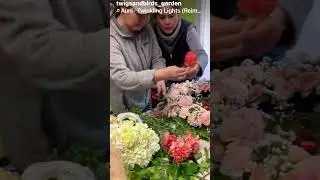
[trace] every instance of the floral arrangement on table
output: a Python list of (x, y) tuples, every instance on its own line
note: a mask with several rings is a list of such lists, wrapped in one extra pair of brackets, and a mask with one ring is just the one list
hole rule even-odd
[(210, 96), (210, 83), (206, 81), (187, 81), (177, 84), (173, 84), (170, 88), (163, 101), (159, 103), (155, 110), (159, 116), (159, 112), (162, 116), (167, 116), (172, 118), (179, 117), (186, 120), (190, 125), (194, 127), (209, 126), (210, 124), (210, 113), (208, 105), (209, 100)]
[[(163, 128), (159, 129), (154, 124), (158, 122), (161, 127), (161, 121), (150, 115), (139, 115), (131, 113), (121, 113), (116, 117), (114, 116), (110, 116), (110, 120), (114, 123), (111, 126), (111, 143), (118, 149), (122, 156), (123, 161), (128, 179), (141, 179), (145, 178), (162, 179), (160, 178), (168, 179), (187, 178), (199, 179), (204, 176), (208, 176), (208, 170), (210, 166), (208, 148), (203, 148), (204, 141), (200, 139), (192, 129), (188, 130), (184, 128), (179, 129), (180, 133), (172, 133), (170, 127), (167, 131)], [(140, 116), (143, 121), (135, 121), (132, 119), (140, 119)], [(181, 133), (183, 129), (185, 132)]]
[(212, 94), (211, 105), (213, 113), (213, 120), (215, 124), (213, 131), (215, 135), (211, 145), (215, 164), (213, 177), (219, 180), (236, 179), (265, 180), (285, 180), (283, 179), (307, 180), (307, 176), (314, 177), (317, 175), (316, 168), (306, 169), (307, 165), (310, 168), (311, 162), (316, 166), (316, 161), (319, 150), (319, 112), (316, 111), (320, 101), (320, 65), (319, 61), (313, 61), (303, 56), (297, 56), (297, 59), (288, 59), (288, 61), (274, 62), (268, 58), (264, 58), (262, 62), (257, 64), (249, 59), (243, 62), (240, 66), (228, 68), (223, 71), (215, 71), (211, 72), (212, 86), (213, 93)]
[[(172, 85), (164, 99), (155, 111), (151, 112), (143, 113), (138, 109), (133, 109), (128, 112), (110, 116), (111, 128), (111, 141), (122, 155), (128, 179), (210, 179), (210, 175), (209, 171), (210, 165), (209, 150), (210, 146), (209, 139), (209, 128), (206, 126), (191, 126), (192, 122), (196, 122), (209, 124), (209, 117), (203, 117), (205, 114), (210, 115), (209, 111), (202, 106), (208, 102), (209, 90), (210, 87), (208, 82), (189, 82)], [(168, 107), (174, 104), (179, 105), (180, 108), (192, 106), (193, 109), (190, 108), (190, 114), (182, 118), (179, 112), (175, 115), (168, 111)], [(180, 98), (184, 98), (188, 96), (191, 102), (185, 102), (182, 107), (176, 102), (182, 102)], [(191, 113), (200, 120), (187, 120)], [(178, 93), (179, 96), (174, 97), (174, 93)]]

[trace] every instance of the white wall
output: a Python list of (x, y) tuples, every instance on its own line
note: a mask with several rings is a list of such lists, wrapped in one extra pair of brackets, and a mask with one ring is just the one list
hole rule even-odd
[(320, 19), (319, 21), (320, 15), (320, 1), (318, 0), (314, 0), (314, 6), (311, 12), (310, 12), (309, 16), (304, 25), (303, 29), (301, 33), (300, 38), (293, 50), (289, 52), (288, 53), (289, 56), (295, 54), (293, 53), (301, 52), (308, 53), (311, 57), (315, 58), (316, 57), (320, 57)]
[[(199, 29), (200, 36), (201, 40), (201, 42), (204, 48), (208, 55), (209, 58), (210, 56), (210, 0), (198, 0), (197, 3), (197, 9), (201, 11), (200, 12), (198, 15), (196, 22), (197, 29)], [(207, 66), (201, 78), (204, 79), (210, 80), (210, 58)]]

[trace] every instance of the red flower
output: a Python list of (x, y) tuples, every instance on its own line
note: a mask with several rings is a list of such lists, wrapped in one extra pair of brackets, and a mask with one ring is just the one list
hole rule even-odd
[(198, 136), (194, 136), (189, 132), (187, 132), (185, 137), (183, 138), (172, 135), (168, 132), (166, 132), (163, 139), (161, 143), (165, 151), (169, 152), (171, 156), (176, 163), (179, 163), (187, 159), (193, 158), (192, 157), (192, 155), (197, 152), (200, 148), (200, 141)]
[(175, 135), (172, 135), (168, 132), (167, 131), (164, 135), (163, 139), (161, 143), (161, 144), (166, 151), (169, 151), (172, 144), (174, 142), (178, 139), (177, 138)]
[(160, 119), (161, 118), (163, 117), (163, 113), (160, 111), (155, 111), (157, 112), (153, 112), (153, 116)]
[(318, 147), (319, 146), (315, 143), (315, 139), (313, 135), (309, 133), (303, 132), (302, 132), (298, 134), (294, 143), (299, 146), (303, 148), (305, 150), (310, 153), (314, 152)]
[(173, 159), (176, 163), (179, 163), (189, 158), (192, 152), (192, 150), (188, 144), (186, 143), (185, 143), (184, 139), (180, 138), (179, 137), (176, 141), (172, 142), (172, 143), (170, 147), (170, 152)]
[(277, 5), (277, 0), (238, 0), (238, 9), (240, 14), (245, 16), (256, 17), (265, 17), (269, 15), (274, 9)]
[(197, 63), (197, 56), (194, 52), (190, 51), (186, 53), (184, 60), (184, 66), (189, 67), (194, 67)]
[(192, 151), (194, 153), (195, 153), (199, 150), (200, 146), (200, 144), (199, 137), (193, 137), (191, 133), (189, 132), (187, 132), (185, 139), (185, 141), (187, 145)]
[(315, 143), (312, 141), (304, 141), (300, 143), (300, 146), (305, 150), (310, 153), (311, 153), (317, 148)]

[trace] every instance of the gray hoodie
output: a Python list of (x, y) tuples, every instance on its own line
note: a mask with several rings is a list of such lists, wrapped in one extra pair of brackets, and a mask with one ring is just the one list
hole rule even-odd
[(140, 32), (134, 35), (131, 34), (122, 27), (119, 24), (114, 17), (110, 21), (110, 96), (111, 108), (114, 113), (118, 113), (123, 112), (133, 107), (135, 107), (143, 109), (147, 107), (151, 100), (151, 88), (155, 87), (154, 77), (155, 69), (166, 67), (165, 60), (162, 56), (161, 50), (158, 45), (156, 37), (150, 25), (146, 25)]

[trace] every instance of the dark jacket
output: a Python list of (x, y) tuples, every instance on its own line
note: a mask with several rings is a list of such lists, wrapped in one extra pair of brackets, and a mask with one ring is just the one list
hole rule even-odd
[(109, 130), (107, 126), (109, 117), (106, 112), (108, 108), (109, 85), (109, 61), (108, 57), (109, 45), (109, 35), (108, 22), (109, 12), (105, 11), (102, 0), (56, 0), (52, 1), (46, 0), (0, 0), (0, 81), (1, 85), (0, 92), (0, 135), (3, 139), (3, 144), (6, 154), (15, 165), (22, 168), (33, 162), (45, 159), (50, 145), (64, 146), (75, 142), (79, 142), (93, 148), (104, 148), (109, 149)]

